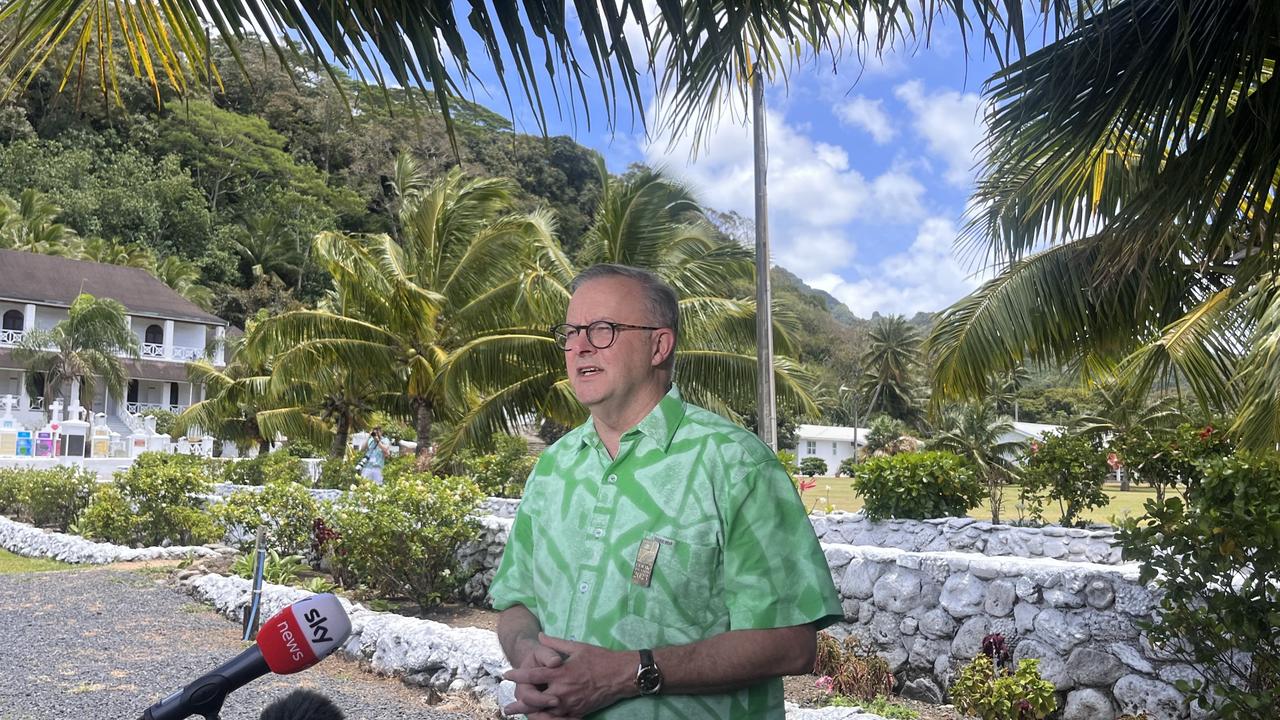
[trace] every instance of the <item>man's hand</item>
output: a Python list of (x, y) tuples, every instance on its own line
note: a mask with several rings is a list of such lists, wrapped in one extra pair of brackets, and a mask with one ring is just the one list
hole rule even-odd
[(611, 651), (601, 647), (552, 637), (540, 633), (538, 638), (541, 647), (557, 652), (564, 660), (553, 666), (544, 665), (533, 667), (526, 666), (509, 671), (504, 678), (517, 683), (517, 690), (523, 685), (533, 687), (538, 694), (529, 698), (537, 702), (547, 699), (548, 703), (536, 708), (521, 702), (514, 703), (503, 709), (509, 714), (543, 710), (555, 716), (582, 717), (593, 711), (613, 704), (619, 700), (636, 694), (634, 680), (638, 659), (635, 653)]
[[(504, 712), (509, 715), (526, 714), (531, 718), (545, 715), (540, 711), (557, 709), (558, 699), (545, 692), (533, 683), (521, 682), (508, 674), (506, 678), (516, 682), (515, 696), (517, 701), (505, 707)], [(519, 669), (548, 668), (559, 667), (563, 661), (562, 655), (555, 650), (541, 643), (534, 643), (526, 653)]]

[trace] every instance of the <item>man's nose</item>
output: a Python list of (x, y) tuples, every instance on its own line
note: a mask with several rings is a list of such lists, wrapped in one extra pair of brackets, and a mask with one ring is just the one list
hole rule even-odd
[(578, 332), (577, 334), (566, 339), (566, 351), (581, 354), (593, 352), (597, 349), (588, 341), (586, 332)]

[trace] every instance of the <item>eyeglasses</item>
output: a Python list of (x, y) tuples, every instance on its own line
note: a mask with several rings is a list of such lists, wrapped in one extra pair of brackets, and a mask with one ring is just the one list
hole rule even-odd
[(618, 332), (624, 330), (658, 330), (664, 328), (656, 327), (635, 325), (598, 320), (586, 325), (577, 325), (566, 323), (554, 326), (550, 329), (560, 350), (566, 350), (570, 341), (577, 337), (579, 333), (585, 330), (588, 343), (596, 349), (602, 350), (611, 347), (616, 340)]

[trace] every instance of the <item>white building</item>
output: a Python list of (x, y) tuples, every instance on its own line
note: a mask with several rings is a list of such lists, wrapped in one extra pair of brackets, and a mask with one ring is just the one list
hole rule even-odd
[[(1011, 422), (1012, 429), (998, 437), (998, 443), (1015, 442), (1026, 444), (1033, 440), (1042, 441), (1047, 433), (1060, 433), (1065, 427), (1057, 425), (1025, 422)], [(1021, 453), (1015, 453), (1013, 457), (1007, 458), (1016, 461), (1021, 461)]]
[(25, 369), (14, 360), (12, 350), (31, 329), (48, 330), (67, 317), (70, 305), (81, 292), (118, 301), (127, 309), (126, 321), (139, 342), (140, 358), (122, 360), (128, 379), (126, 397), (113, 397), (102, 383), (95, 383), (95, 397), (79, 397), (79, 382), (62, 386), (64, 406), (83, 405), (92, 413), (105, 413), (113, 430), (127, 436), (138, 425), (136, 414), (151, 408), (180, 412), (201, 398), (202, 389), (188, 382), (185, 362), (207, 356), (216, 365), (224, 365), (223, 342), (228, 323), (182, 297), (144, 270), (18, 251), (0, 250), (0, 395), (10, 394), (18, 398), (14, 418), (31, 428), (44, 424), (43, 409), (55, 399), (43, 396), (43, 376), (32, 379), (37, 392), (29, 393)]
[(819, 457), (827, 463), (827, 475), (835, 475), (840, 465), (845, 459), (854, 457), (858, 450), (865, 446), (868, 429), (836, 426), (812, 425), (805, 424), (797, 426), (796, 432), (797, 442), (796, 455), (798, 464), (806, 457)]

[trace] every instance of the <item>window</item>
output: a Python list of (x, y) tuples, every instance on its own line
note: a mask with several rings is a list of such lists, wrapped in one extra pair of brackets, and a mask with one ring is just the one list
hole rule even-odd
[(832, 443), (832, 457), (837, 456), (837, 452), (838, 442), (834, 441)]
[(17, 310), (9, 310), (3, 314), (2, 325), (2, 330), (11, 330), (20, 331), (24, 329), (24, 323), (25, 319), (23, 313)]
[(816, 445), (816, 441), (812, 440), (808, 440), (806, 443), (806, 454), (811, 456), (817, 454)]
[(163, 329), (160, 325), (152, 324), (146, 328), (144, 336), (144, 342), (148, 344), (163, 344)]

